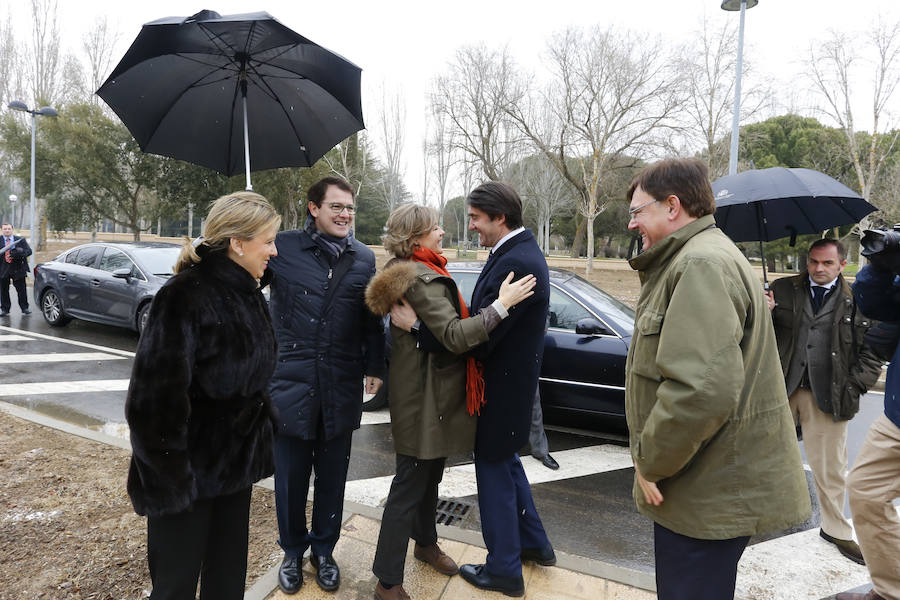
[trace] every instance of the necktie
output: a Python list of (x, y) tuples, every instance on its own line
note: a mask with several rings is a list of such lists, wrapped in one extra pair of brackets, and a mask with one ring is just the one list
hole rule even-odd
[(824, 296), (825, 296), (827, 289), (822, 286), (812, 286), (813, 295), (812, 302), (812, 307), (815, 315), (820, 309), (822, 305)]

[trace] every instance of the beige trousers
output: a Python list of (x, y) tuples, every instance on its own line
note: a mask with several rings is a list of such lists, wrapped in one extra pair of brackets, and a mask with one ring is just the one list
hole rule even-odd
[(789, 398), (790, 407), (796, 423), (801, 425), (804, 445), (807, 461), (812, 471), (816, 490), (820, 505), (821, 527), (824, 532), (837, 539), (848, 540), (852, 539), (852, 527), (843, 513), (843, 509), (846, 493), (847, 453), (846, 447), (847, 429), (847, 421), (836, 422), (819, 408), (811, 391), (804, 388), (798, 388)]
[(894, 499), (900, 498), (900, 429), (883, 414), (872, 425), (859, 452), (849, 477), (850, 503), (860, 547), (877, 593), (889, 600), (900, 600), (900, 519), (893, 504)]

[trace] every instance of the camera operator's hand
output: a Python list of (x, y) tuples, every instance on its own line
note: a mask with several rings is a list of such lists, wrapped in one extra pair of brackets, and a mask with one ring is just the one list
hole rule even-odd
[(894, 267), (895, 257), (891, 256), (891, 253), (885, 252), (880, 252), (866, 256), (866, 258), (873, 269), (879, 271), (886, 273), (890, 273), (894, 272)]

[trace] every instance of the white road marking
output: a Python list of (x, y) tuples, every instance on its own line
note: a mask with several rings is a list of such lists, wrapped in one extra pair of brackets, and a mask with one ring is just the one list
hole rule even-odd
[(389, 409), (385, 408), (375, 411), (364, 411), (362, 415), (361, 424), (364, 425), (370, 425), (390, 423), (390, 418)]
[(70, 393), (124, 391), (128, 389), (129, 379), (117, 379), (115, 380), (100, 380), (66, 381), (30, 383), (0, 384), (0, 397), (5, 397)]
[(865, 566), (858, 565), (841, 555), (836, 547), (820, 538), (818, 527), (804, 531), (784, 536), (749, 546), (745, 551), (739, 563), (735, 598), (741, 600), (789, 600), (822, 598), (866, 584), (871, 580)]
[(66, 353), (34, 354), (0, 355), (0, 364), (16, 364), (39, 363), (62, 362), (91, 361), (120, 360), (125, 359), (126, 357), (97, 352), (91, 353)]
[(32, 341), (37, 341), (33, 338), (19, 335), (11, 334), (5, 335), (0, 335), (0, 342), (9, 342)]
[[(579, 477), (615, 470), (632, 467), (633, 463), (628, 449), (619, 446), (607, 445), (598, 445), (552, 453), (562, 467), (558, 471), (549, 470), (537, 461), (527, 456), (522, 459), (523, 466), (530, 483), (535, 484)], [(345, 498), (358, 503), (374, 507), (382, 506), (387, 498), (393, 475), (373, 478), (348, 481), (346, 485)], [(439, 487), (440, 497), (455, 498), (470, 496), (477, 494), (474, 464), (470, 463), (445, 469), (443, 479)]]
[(134, 357), (135, 353), (114, 348), (108, 347), (72, 340), (65, 339), (38, 333), (13, 328), (5, 326), (0, 326), (0, 331), (5, 331), (17, 334), (23, 334), (30, 337), (62, 343), (101, 351), (126, 357)]

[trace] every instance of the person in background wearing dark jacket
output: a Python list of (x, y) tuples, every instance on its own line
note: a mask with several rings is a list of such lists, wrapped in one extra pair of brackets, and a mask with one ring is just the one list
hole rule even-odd
[[(856, 458), (848, 480), (849, 500), (859, 544), (873, 583), (873, 589), (866, 594), (848, 593), (837, 594), (837, 600), (900, 600), (900, 569), (897, 564), (900, 553), (900, 519), (893, 504), (900, 496), (900, 372), (900, 350), (896, 335), (882, 349), (881, 358), (889, 359), (884, 398), (884, 412), (872, 425)], [(871, 264), (860, 269), (853, 287), (854, 296), (860, 309), (875, 319), (892, 322), (896, 334), (896, 322), (900, 320), (900, 282), (891, 270), (882, 269), (873, 255)]]
[[(269, 304), (278, 344), (278, 363), (269, 389), (280, 415), (275, 441), (275, 492), (280, 544), (285, 553), (278, 576), (280, 590), (288, 594), (296, 593), (303, 584), (301, 564), (304, 551), (311, 547), (310, 562), (317, 572), (316, 581), (324, 591), (337, 590), (341, 574), (332, 554), (339, 537), (352, 434), (360, 426), (364, 376), (367, 393), (376, 393), (384, 370), (384, 334), (381, 320), (365, 306), (364, 291), (375, 270), (375, 253), (353, 238), (351, 229), (355, 211), (353, 190), (345, 180), (327, 176), (308, 190), (308, 216), (305, 229), (278, 233), (279, 254), (270, 264), (273, 274)], [(307, 529), (306, 508), (310, 474), (314, 469), (315, 477), (311, 530)]]
[(410, 203), (395, 209), (386, 222), (385, 249), (396, 257), (368, 285), (365, 301), (376, 315), (391, 314), (390, 413), (396, 457), (396, 471), (384, 509), (373, 568), (379, 580), (374, 593), (375, 600), (409, 600), (409, 596), (402, 585), (406, 552), (410, 536), (415, 540), (414, 556), (444, 575), (454, 575), (459, 567), (438, 547), (435, 520), (436, 505), (446, 457), (471, 453), (474, 447), (475, 427), (474, 407), (484, 384), (473, 358), (458, 356), (489, 340), (488, 335), (508, 314), (508, 309), (530, 296), (535, 279), (528, 275), (511, 284), (512, 272), (500, 288), (499, 299), (472, 317), (447, 269), (441, 245), (444, 233), (434, 209)]
[(482, 531), (488, 554), (485, 564), (460, 566), (460, 576), (477, 588), (502, 592), (511, 596), (522, 596), (525, 592), (521, 562), (529, 559), (547, 567), (556, 563), (556, 557), (534, 504), (529, 483), (517, 452), (527, 443), (531, 423), (533, 402), (542, 360), (545, 327), (549, 302), (549, 275), (546, 262), (531, 232), (522, 226), (522, 203), (516, 191), (504, 183), (489, 182), (476, 187), (467, 197), (469, 229), (478, 231), (480, 245), (493, 248), (475, 286), (471, 303), (473, 312), (482, 311), (498, 298), (500, 287), (511, 271), (518, 277), (531, 273), (536, 279), (534, 294), (512, 309), (508, 318), (490, 333), (488, 342), (479, 347), (477, 356), (483, 360), (485, 386), (484, 403), (479, 412), (474, 457)]
[(249, 192), (239, 192), (217, 199), (209, 212), (203, 237), (185, 245), (175, 267), (175, 274), (156, 294), (137, 349), (125, 407), (133, 452), (127, 486), (136, 513), (148, 516), (148, 560), (152, 583), (151, 600), (182, 600), (195, 598), (199, 576), (202, 600), (236, 600), (243, 599), (247, 561), (248, 525), (252, 483), (273, 474), (272, 446), (274, 415), (266, 388), (275, 366), (276, 347), (265, 299), (259, 289), (268, 282), (267, 262), (276, 254), (275, 237), (282, 219), (262, 196)]
[(22, 237), (14, 234), (11, 223), (3, 223), (0, 227), (0, 249), (6, 248), (0, 254), (0, 316), (7, 316), (11, 308), (11, 297), (9, 291), (10, 281), (16, 291), (19, 306), (23, 315), (31, 314), (27, 297), (26, 278), (28, 271), (27, 257), (32, 254), (32, 250), (26, 240)]
[(800, 425), (808, 463), (812, 471), (820, 506), (821, 522), (820, 536), (837, 547), (842, 554), (854, 562), (864, 564), (862, 554), (852, 535), (853, 529), (843, 513), (846, 491), (847, 451), (847, 422), (859, 411), (859, 398), (876, 382), (883, 364), (863, 342), (871, 322), (855, 305), (850, 287), (842, 275), (846, 260), (846, 249), (838, 240), (826, 238), (817, 240), (809, 248), (806, 273), (775, 280), (768, 296), (789, 403), (795, 422)]

